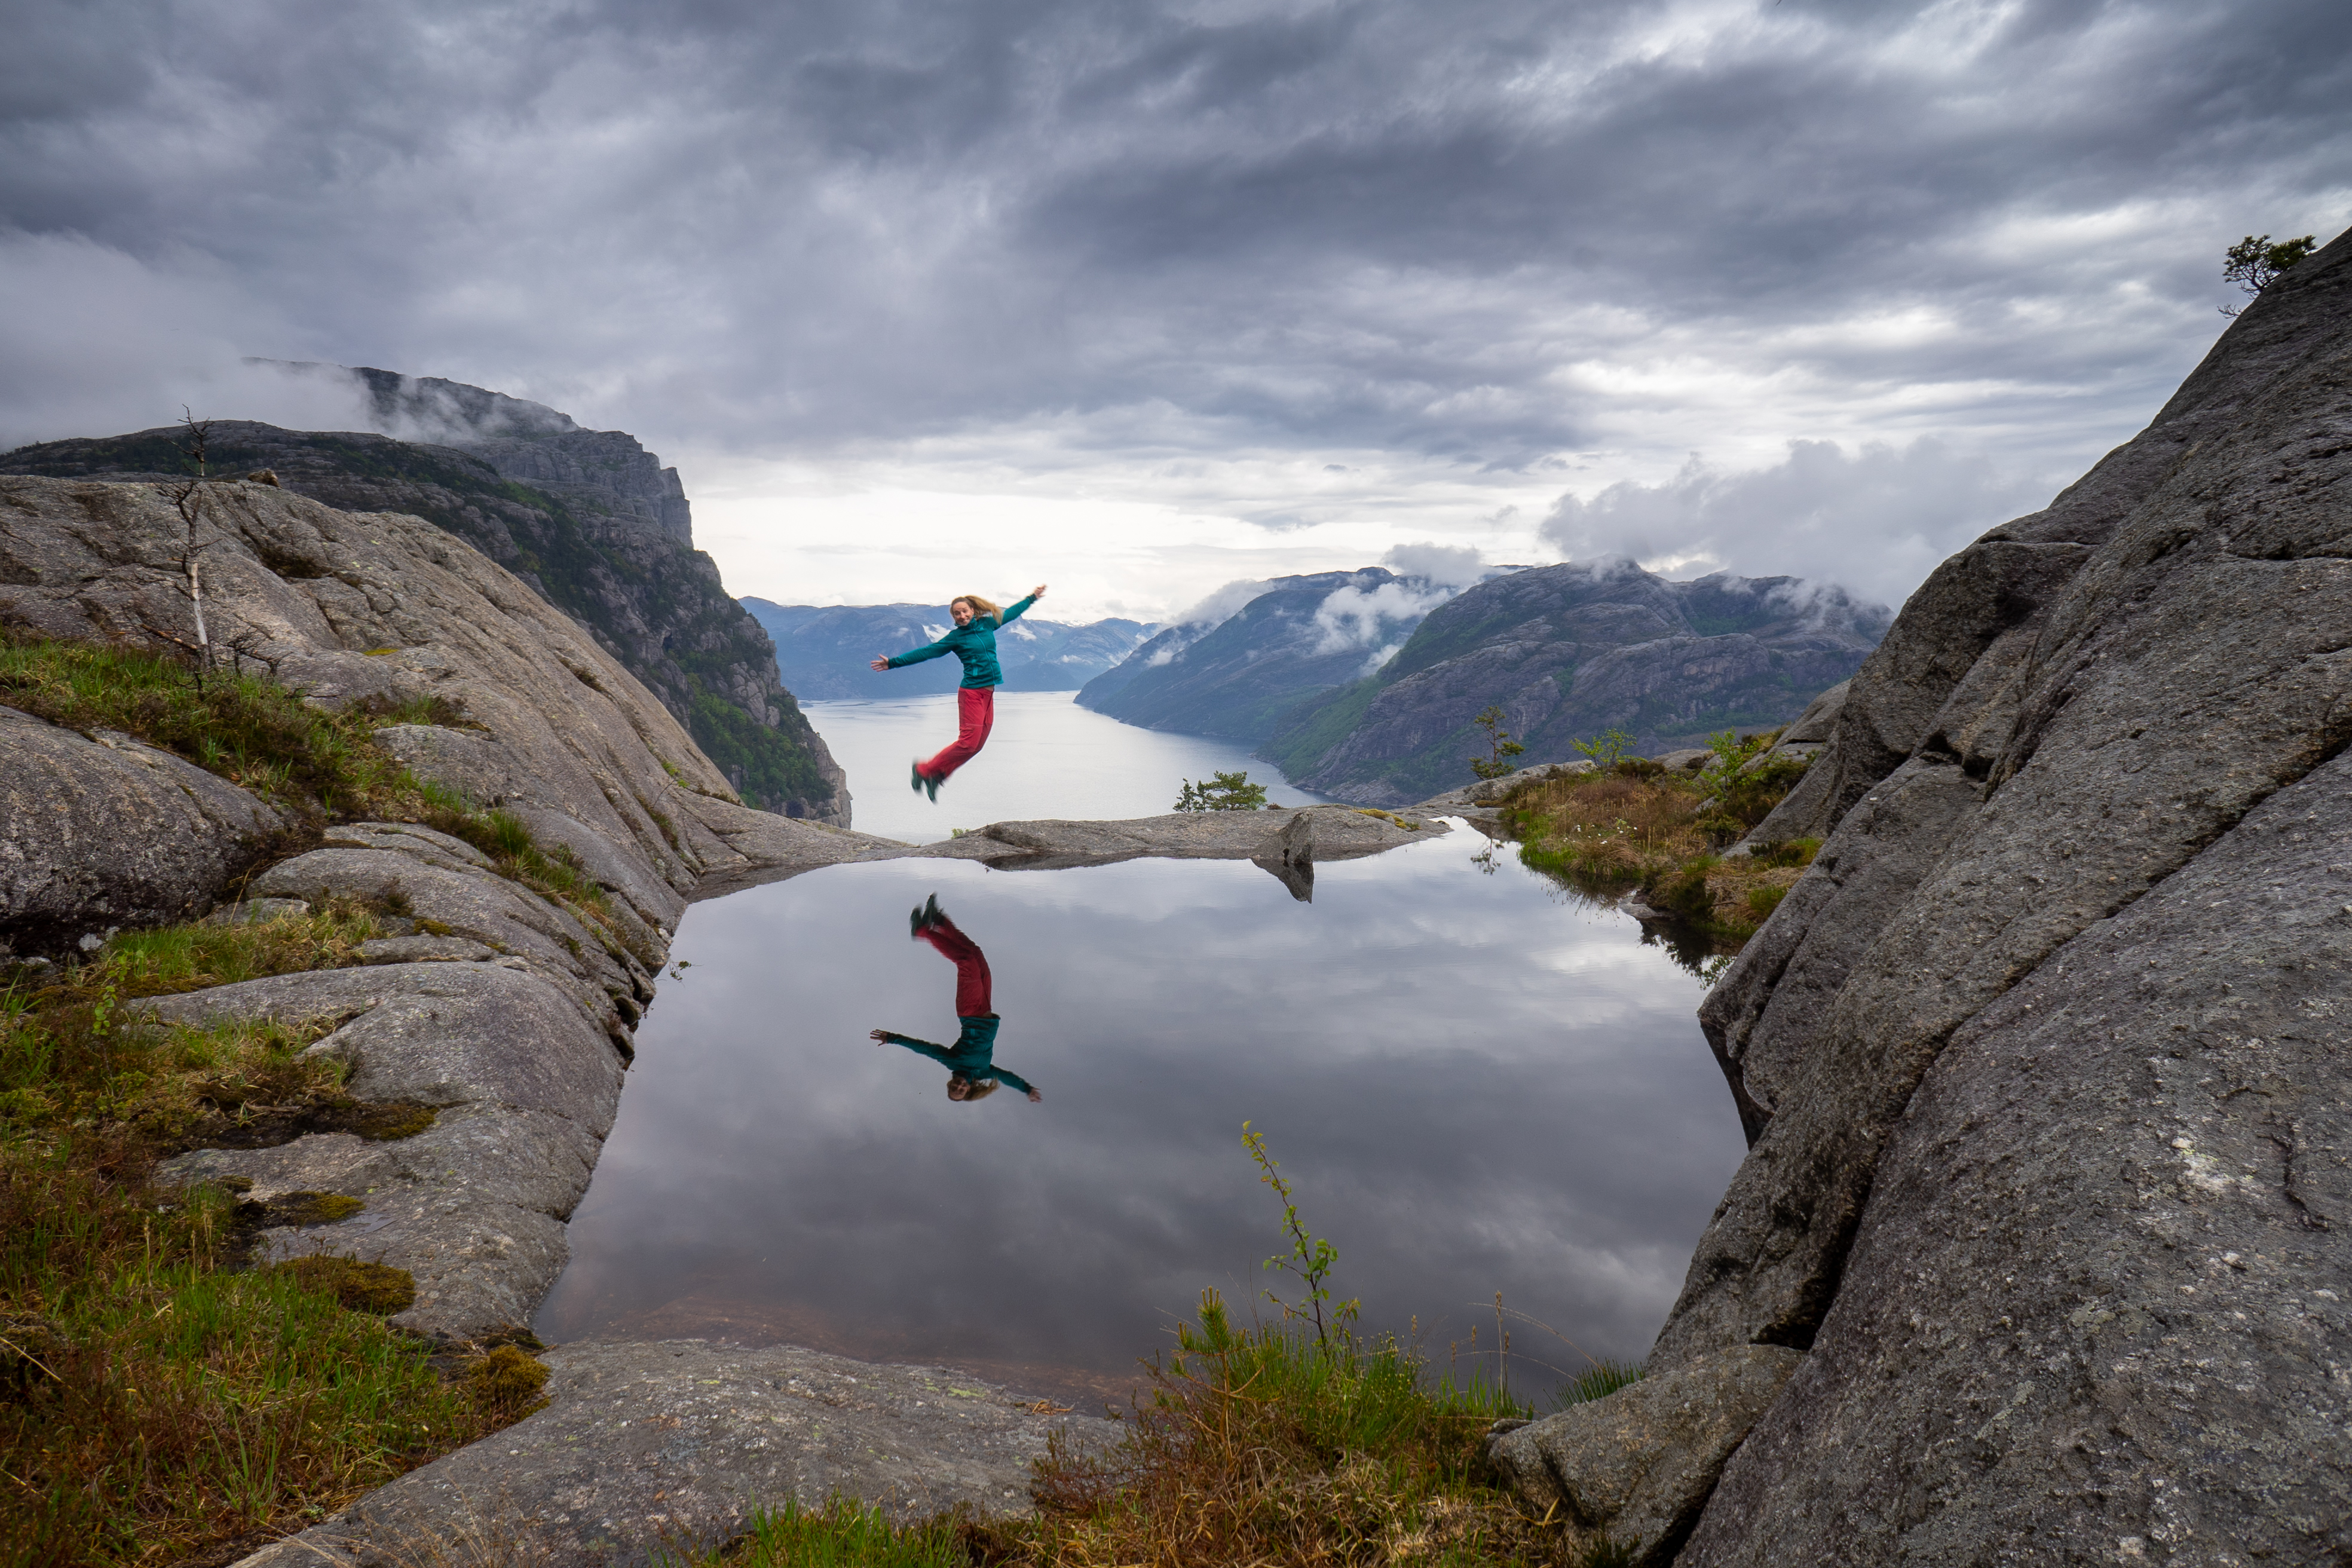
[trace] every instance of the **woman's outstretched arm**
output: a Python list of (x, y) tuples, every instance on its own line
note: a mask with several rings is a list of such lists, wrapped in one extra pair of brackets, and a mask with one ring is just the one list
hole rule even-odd
[(1043, 596), (1046, 590), (1046, 584), (1039, 584), (1025, 597), (1003, 610), (998, 616), (996, 624), (1000, 628), (1016, 618)]
[(869, 1032), (869, 1037), (878, 1044), (886, 1041), (898, 1045), (946, 1065), (951, 1065), (952, 1051), (947, 1047), (880, 1029), (876, 1029)]
[(898, 668), (945, 656), (951, 650), (949, 638), (944, 638), (896, 656), (874, 658), (868, 667), (877, 671)]

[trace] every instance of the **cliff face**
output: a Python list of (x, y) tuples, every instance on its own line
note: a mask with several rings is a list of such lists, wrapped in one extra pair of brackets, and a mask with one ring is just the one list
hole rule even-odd
[(1408, 580), (1380, 568), (1275, 578), (1238, 612), (1203, 634), (1198, 627), (1172, 626), (1160, 633), (1079, 690), (1079, 704), (1139, 727), (1258, 742), (1300, 700), (1355, 679), (1385, 645), (1402, 642), (1428, 608)]
[(1828, 832), (1820, 857), (1708, 998), (1701, 1016), (1727, 1071), (1769, 1118), (1704, 1238), (1651, 1361), (1654, 1376), (1767, 1345), (1805, 1353), (1725, 1467), (1678, 1563), (2352, 1561), (2352, 235), (2294, 268), (2244, 312), (2147, 428), (2042, 511), (1994, 529), (1923, 585), (1861, 671), (1813, 774), (1758, 837)]
[[(423, 518), (483, 552), (572, 618), (656, 695), (750, 803), (845, 826), (851, 811), (845, 776), (779, 679), (767, 634), (726, 593), (714, 562), (692, 547), (687, 504), (676, 476), (625, 433), (583, 431), (556, 411), (453, 383), (411, 383), (378, 371), (359, 374), (389, 380), (379, 405), (411, 426), (431, 417), (466, 441), (466, 450), (354, 432), (298, 432), (241, 420), (212, 425), (212, 471), (230, 475), (268, 468), (289, 489), (346, 510), (403, 512)], [(45, 443), (0, 456), (0, 472), (119, 481), (181, 478), (183, 432), (168, 427), (122, 437)], [(472, 417), (487, 436), (456, 422)]]
[(1396, 656), (1373, 675), (1311, 700), (1286, 714), (1259, 752), (1301, 785), (1361, 804), (1390, 806), (1424, 799), (1472, 779), (1468, 758), (1486, 750), (1473, 720), (1488, 706), (1500, 706), (1531, 763), (1569, 759), (1574, 741), (1619, 727), (1633, 736), (1636, 752), (1703, 743), (1710, 731), (1779, 724), (1796, 718), (1814, 696), (1851, 676), (1886, 628), (1886, 612), (1851, 601), (1839, 590), (1787, 578), (1746, 579), (1719, 574), (1686, 583), (1669, 582), (1625, 563), (1558, 564), (1521, 571), (1478, 584), (1431, 613)]
[[(787, 605), (749, 596), (741, 601), (775, 643), (777, 665), (787, 685), (805, 699), (892, 698), (951, 691), (961, 679), (961, 668), (952, 658), (877, 673), (866, 667), (876, 654), (895, 654), (933, 640), (952, 625), (948, 606), (910, 605), (819, 606)], [(1006, 690), (1076, 690), (1120, 662), (1153, 628), (1134, 621), (1114, 618), (1081, 625), (1042, 619), (1032, 610), (1003, 630), (997, 645)]]

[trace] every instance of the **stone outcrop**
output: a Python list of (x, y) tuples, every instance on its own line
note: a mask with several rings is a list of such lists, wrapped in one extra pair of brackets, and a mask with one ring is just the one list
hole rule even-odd
[(1853, 675), (1888, 625), (1885, 609), (1851, 601), (1838, 589), (1787, 578), (1744, 579), (1719, 574), (1687, 583), (1668, 582), (1622, 561), (1527, 568), (1481, 584), (1432, 612), (1400, 651), (1374, 674), (1300, 704), (1276, 725), (1259, 751), (1300, 785), (1360, 804), (1394, 805), (1464, 785), (1486, 743), (1475, 718), (1495, 706), (1532, 760), (1569, 759), (1575, 742), (1620, 728), (1643, 755), (1704, 744), (1711, 732), (1775, 726), (1798, 716), (1819, 693)]
[(750, 1509), (793, 1498), (814, 1508), (837, 1493), (867, 1500), (898, 1519), (918, 1519), (961, 1506), (984, 1517), (1029, 1510), (1030, 1463), (1055, 1432), (1076, 1452), (1108, 1445), (1118, 1428), (1100, 1419), (1074, 1416), (951, 1370), (863, 1363), (791, 1346), (748, 1350), (689, 1341), (569, 1345), (547, 1352), (549, 1408), (372, 1493), (345, 1513), (246, 1560), (248, 1568), (341, 1568), (400, 1560), (429, 1541), (447, 1561), (525, 1562), (551, 1568), (638, 1568), (709, 1552), (740, 1532)]
[(1702, 1023), (1761, 1123), (1653, 1352), (1654, 1374), (1757, 1344), (1809, 1352), (1725, 1469), (1678, 1563), (2342, 1561), (2352, 1554), (2352, 1321), (2344, 1306), (2351, 1179), (2352, 764), (2352, 236), (2284, 274), (2236, 321), (2152, 424), (2042, 511), (1996, 529), (1931, 576), (1858, 674), (1811, 774), (1755, 837), (1827, 836), (1822, 853), (1706, 1002)]
[(1728, 1459), (1804, 1357), (1791, 1349), (1741, 1345), (1642, 1380), (1605, 1399), (1581, 1404), (1507, 1432), (1491, 1445), (1491, 1457), (1503, 1474), (1527, 1499), (1541, 1507), (1589, 1553), (1607, 1544), (1637, 1564), (1666, 1563), (1685, 1541)]
[[(429, 408), (386, 414), (459, 445), (427, 445), (372, 433), (291, 431), (248, 421), (216, 421), (210, 426), (213, 467), (221, 473), (268, 470), (272, 483), (348, 511), (417, 516), (473, 546), (572, 619), (646, 687), (693, 736), (738, 795), (767, 809), (847, 826), (851, 816), (845, 777), (777, 675), (772, 647), (756, 621), (726, 594), (715, 563), (693, 547), (677, 479), (623, 432), (585, 432), (551, 409), (450, 383), (435, 383)], [(0, 455), (0, 472), (131, 483), (181, 478), (184, 432), (168, 427), (113, 437), (51, 442)]]
[(0, 710), (0, 953), (47, 954), (102, 940), (111, 930), (190, 919), (205, 914), (234, 878), (253, 863), (264, 841), (286, 826), (278, 812), (238, 786), (169, 753), (113, 731), (83, 735), (5, 707)]

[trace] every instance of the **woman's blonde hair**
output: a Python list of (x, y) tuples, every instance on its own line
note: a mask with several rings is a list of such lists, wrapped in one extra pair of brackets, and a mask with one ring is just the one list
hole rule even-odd
[(965, 1086), (967, 1091), (961, 1098), (961, 1102), (968, 1103), (983, 1098), (996, 1091), (1001, 1086), (998, 1080), (992, 1078), (974, 1079), (963, 1074), (951, 1074), (949, 1085), (950, 1099), (955, 1099), (954, 1089), (959, 1082)]
[(995, 602), (976, 594), (961, 594), (950, 602), (950, 608), (954, 602), (965, 602), (972, 606), (976, 616), (983, 615), (1001, 621), (1002, 616), (1001, 606)]

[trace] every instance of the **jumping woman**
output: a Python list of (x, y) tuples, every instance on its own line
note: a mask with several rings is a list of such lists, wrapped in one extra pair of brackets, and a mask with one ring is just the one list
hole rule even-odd
[(893, 657), (874, 658), (870, 667), (877, 671), (903, 667), (953, 653), (961, 663), (963, 674), (959, 689), (959, 732), (955, 741), (927, 761), (917, 760), (912, 765), (910, 786), (936, 801), (940, 784), (982, 749), (992, 727), (994, 689), (1003, 679), (995, 650), (995, 633), (1043, 597), (1047, 586), (1040, 584), (1025, 597), (1004, 608), (978, 595), (964, 595), (951, 601), (950, 608), (955, 627), (938, 641)]

